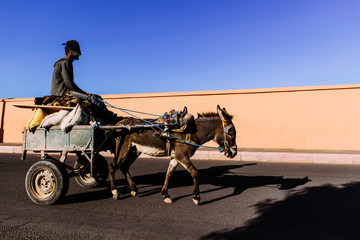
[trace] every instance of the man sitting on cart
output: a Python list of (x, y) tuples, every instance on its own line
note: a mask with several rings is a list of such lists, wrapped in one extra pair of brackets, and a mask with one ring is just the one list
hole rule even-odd
[(107, 109), (100, 96), (93, 94), (89, 94), (84, 91), (77, 86), (74, 81), (73, 66), (73, 61), (79, 59), (81, 52), (79, 43), (75, 40), (70, 40), (64, 43), (66, 56), (62, 58), (55, 62), (52, 80), (51, 93), (52, 96), (57, 96), (61, 97), (66, 94), (70, 94), (76, 97), (88, 100), (91, 104), (95, 105), (97, 109), (101, 112), (101, 116), (108, 122), (114, 125), (119, 119), (117, 115)]

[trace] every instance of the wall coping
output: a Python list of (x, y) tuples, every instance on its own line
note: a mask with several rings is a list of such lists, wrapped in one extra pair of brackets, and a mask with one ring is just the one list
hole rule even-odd
[[(145, 98), (178, 97), (190, 96), (229, 95), (252, 94), (280, 93), (295, 92), (318, 91), (326, 91), (360, 89), (360, 84), (347, 84), (343, 85), (333, 85), (311, 86), (290, 87), (268, 88), (249, 89), (227, 90), (198, 91), (171, 92), (145, 93), (114, 94), (102, 94), (101, 97), (108, 99), (124, 99)], [(1, 101), (10, 102), (15, 102), (30, 101), (35, 98), (9, 98), (1, 99), (0, 97)]]

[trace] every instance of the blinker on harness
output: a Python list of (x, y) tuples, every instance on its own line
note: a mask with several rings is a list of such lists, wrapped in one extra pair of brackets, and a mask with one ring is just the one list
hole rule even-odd
[(233, 126), (234, 128), (233, 124), (229, 124), (228, 126), (224, 127), (224, 132), (225, 134), (229, 134), (229, 128), (230, 130)]

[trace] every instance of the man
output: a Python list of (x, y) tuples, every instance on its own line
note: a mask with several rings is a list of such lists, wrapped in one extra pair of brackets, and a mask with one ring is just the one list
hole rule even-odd
[(98, 95), (93, 94), (89, 94), (82, 90), (76, 85), (74, 81), (73, 66), (72, 64), (74, 60), (79, 60), (79, 56), (81, 55), (80, 44), (75, 40), (70, 40), (65, 43), (65, 50), (66, 56), (62, 58), (55, 62), (53, 76), (52, 80), (51, 95), (54, 96), (58, 96), (62, 97), (66, 94), (70, 94), (73, 96), (88, 100), (91, 103), (98, 109), (98, 114), (102, 119), (106, 123), (110, 123), (115, 124), (119, 119), (116, 114), (108, 110), (103, 102), (102, 98)]
[(74, 79), (73, 68), (73, 64), (72, 64), (74, 60), (79, 60), (79, 56), (81, 55), (81, 52), (79, 44), (76, 40), (71, 40), (66, 42), (65, 46), (65, 50), (66, 56), (62, 58), (55, 62), (53, 76), (52, 80), (51, 95), (56, 96), (63, 96), (64, 94), (68, 94), (72, 91), (84, 94), (88, 94), (82, 90), (75, 84)]

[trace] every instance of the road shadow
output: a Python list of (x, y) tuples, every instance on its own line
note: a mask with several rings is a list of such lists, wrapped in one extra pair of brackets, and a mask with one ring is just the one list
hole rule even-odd
[(87, 192), (86, 192), (75, 194), (67, 195), (56, 204), (60, 205), (65, 204), (69, 204), (78, 203), (95, 201), (99, 200), (112, 198), (112, 194), (111, 194), (110, 190), (106, 189), (98, 189)]
[(352, 182), (339, 187), (328, 185), (304, 188), (293, 193), (283, 200), (279, 201), (275, 201), (268, 199), (255, 205), (256, 210), (259, 216), (249, 222), (247, 226), (236, 228), (234, 229), (211, 233), (201, 238), (203, 240), (230, 240), (235, 239), (250, 240), (254, 239), (259, 240), (266, 239), (289, 240), (287, 239), (298, 240), (308, 239), (311, 240), (336, 240), (360, 239), (360, 208), (359, 204), (360, 200), (360, 182)]
[[(106, 186), (101, 186), (91, 189), (88, 190), (90, 191), (79, 193), (66, 195), (65, 197), (55, 204), (61, 205), (79, 203), (96, 201), (106, 199), (112, 199), (112, 194), (110, 190), (110, 188), (105, 185)], [(119, 199), (118, 200), (126, 199), (131, 197), (128, 187), (124, 186), (118, 188), (119, 195)]]
[[(219, 191), (225, 189), (232, 188), (233, 192), (229, 195), (219, 196), (218, 198), (207, 201), (201, 203), (202, 205), (207, 204), (234, 196), (238, 195), (247, 189), (269, 185), (278, 185), (279, 189), (284, 190), (291, 189), (301, 185), (303, 185), (310, 181), (307, 177), (301, 178), (285, 178), (281, 176), (249, 176), (236, 174), (231, 171), (240, 168), (252, 166), (258, 164), (248, 163), (250, 164), (215, 166), (204, 169), (199, 169), (199, 178), (200, 190), (202, 185), (211, 185), (216, 187), (210, 190), (201, 191), (200, 195), (212, 191)], [(139, 190), (139, 197), (143, 197), (155, 194), (160, 194), (162, 186), (164, 182), (166, 173), (162, 172), (160, 173), (137, 176), (133, 177), (133, 178), (137, 185), (147, 185), (160, 186), (159, 188), (143, 192), (140, 186)], [(169, 189), (187, 186), (193, 186), (193, 181), (189, 173), (185, 169), (174, 173), (169, 185)], [(187, 195), (178, 197), (173, 199), (173, 202), (185, 197), (192, 196), (192, 188), (189, 188), (189, 194)]]
[[(204, 169), (198, 169), (199, 175), (200, 190), (202, 185), (211, 185), (215, 188), (201, 192), (200, 194), (217, 191), (230, 188), (233, 189), (232, 193), (227, 195), (220, 195), (219, 197), (202, 202), (201, 205), (208, 204), (241, 194), (244, 191), (250, 188), (260, 187), (270, 185), (277, 185), (279, 189), (284, 190), (291, 189), (301, 185), (303, 185), (310, 181), (307, 177), (301, 178), (285, 178), (281, 176), (249, 176), (236, 174), (231, 171), (234, 170), (245, 167), (249, 167), (258, 164), (248, 163), (250, 164), (214, 166)], [(161, 194), (161, 189), (165, 180), (166, 172), (161, 172), (157, 173), (135, 176), (132, 177), (139, 188), (138, 197), (146, 197), (155, 194)], [(93, 201), (109, 198), (113, 198), (112, 197), (109, 187), (111, 185), (107, 182), (106, 186), (84, 193), (74, 194), (67, 196), (59, 204), (66, 204)], [(181, 170), (174, 173), (168, 189), (189, 186), (189, 193), (190, 194), (173, 198), (173, 202), (186, 197), (192, 196), (192, 191), (193, 181), (190, 174), (185, 170)], [(130, 197), (130, 190), (123, 176), (120, 180), (115, 181), (118, 190), (120, 194), (120, 200), (126, 198)]]

